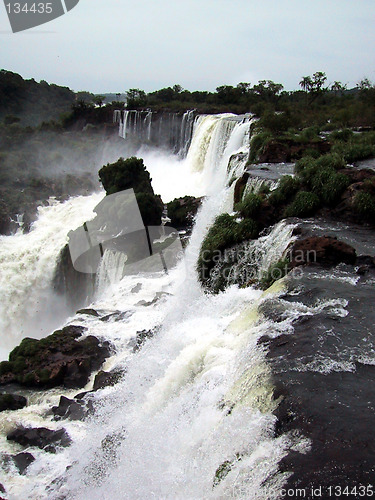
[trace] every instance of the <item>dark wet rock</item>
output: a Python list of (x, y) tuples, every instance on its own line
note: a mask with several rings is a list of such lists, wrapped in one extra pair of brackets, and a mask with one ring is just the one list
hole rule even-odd
[(110, 347), (108, 342), (101, 343), (96, 337), (91, 336), (80, 338), (86, 329), (83, 327), (70, 325), (41, 340), (26, 338), (9, 354), (9, 361), (0, 363), (0, 385), (14, 382), (31, 387), (52, 387), (60, 385), (71, 388), (78, 387), (84, 387), (93, 371), (98, 370), (104, 361), (110, 354)]
[(142, 300), (140, 301), (135, 305), (139, 306), (143, 306), (147, 307), (152, 305), (156, 303), (163, 297), (172, 295), (166, 292), (157, 292), (155, 295), (154, 299), (150, 300), (152, 301), (148, 301)]
[(59, 405), (52, 408), (52, 413), (54, 414), (56, 421), (62, 418), (66, 418), (72, 420), (83, 420), (88, 414), (93, 413), (93, 405), (91, 400), (77, 399), (72, 400), (61, 395)]
[[(290, 450), (279, 465), (279, 470), (290, 474), (284, 487), (288, 489), (304, 488), (308, 492), (313, 487), (322, 486), (324, 494), (320, 498), (328, 498), (327, 487), (336, 485), (340, 487), (373, 484), (375, 475), (373, 458), (375, 450), (375, 437), (373, 431), (375, 400), (375, 366), (353, 361), (359, 357), (366, 359), (374, 350), (373, 327), (375, 320), (373, 286), (364, 280), (356, 284), (333, 279), (342, 271), (342, 277), (355, 276), (355, 272), (350, 265), (332, 273), (327, 273), (325, 269), (305, 267), (301, 276), (295, 282), (295, 295), (282, 298), (292, 303), (296, 302), (316, 310), (309, 314), (303, 306), (300, 311), (308, 321), (293, 321), (294, 332), (274, 338), (265, 336), (259, 341), (267, 352), (267, 360), (273, 374), (273, 382), (276, 387), (274, 397), (279, 397), (279, 404), (275, 412), (277, 418), (275, 436), (291, 433), (309, 440), (310, 446), (304, 454)], [(347, 303), (346, 308), (349, 314), (338, 314), (336, 304), (321, 309), (321, 304), (333, 302), (338, 299)], [(360, 498), (353, 495), (349, 495), (344, 498)], [(305, 498), (313, 498), (307, 493)]]
[(70, 446), (71, 440), (65, 429), (53, 430), (45, 428), (26, 428), (21, 426), (7, 435), (7, 440), (16, 442), (22, 446), (26, 447), (31, 446), (35, 446), (48, 452), (55, 453), (58, 447), (65, 447)]
[(143, 345), (146, 341), (154, 336), (155, 332), (155, 330), (141, 330), (143, 331), (138, 331), (135, 338), (131, 340), (128, 344), (129, 347), (131, 347), (134, 353), (138, 351)]
[(117, 384), (123, 376), (125, 372), (124, 370), (115, 370), (108, 372), (101, 370), (96, 375), (94, 380), (93, 391), (96, 391), (103, 388)]
[(16, 455), (8, 456), (6, 456), (4, 461), (7, 463), (13, 462), (16, 467), (21, 475), (24, 475), (29, 465), (35, 461), (35, 457), (30, 453), (26, 452), (23, 452)]
[(134, 286), (131, 290), (131, 293), (137, 293), (142, 289), (142, 285), (143, 284), (139, 283), (138, 284)]
[(369, 274), (370, 272), (374, 274), (375, 268), (375, 258), (374, 258), (370, 256), (358, 256), (356, 262), (357, 269), (356, 271), (357, 275), (361, 276), (365, 276)]
[(68, 245), (65, 245), (61, 251), (58, 259), (53, 280), (53, 288), (56, 293), (63, 296), (66, 303), (73, 313), (76, 309), (85, 305), (86, 305), (93, 296), (95, 287), (95, 274), (82, 273), (76, 270), (73, 265)]
[(27, 404), (27, 400), (25, 397), (16, 395), (8, 394), (0, 394), (0, 412), (8, 410), (14, 411), (17, 410), (24, 408)]
[(92, 309), (81, 309), (77, 311), (77, 314), (86, 315), (97, 317), (100, 317), (99, 313), (96, 310)]
[(130, 311), (120, 312), (122, 311), (115, 311), (100, 318), (100, 321), (107, 322), (112, 321), (119, 322), (117, 321), (122, 321), (130, 317), (133, 313)]
[(245, 172), (236, 182), (234, 190), (234, 204), (235, 204), (239, 203), (242, 199), (243, 193), (248, 180), (250, 176), (249, 173)]
[(12, 221), (7, 205), (1, 199), (0, 202), (0, 234), (5, 235), (10, 234), (11, 230), (11, 219)]
[(325, 266), (334, 266), (340, 263), (355, 264), (357, 259), (355, 249), (349, 245), (330, 236), (314, 237), (315, 236), (300, 240), (299, 240), (293, 244), (288, 253), (291, 268), (301, 265), (307, 264), (311, 265), (318, 264)]
[(285, 312), (285, 307), (279, 302), (269, 299), (261, 303), (258, 309), (259, 313), (266, 317), (274, 322), (279, 322), (283, 321), (284, 317), (283, 316)]
[(0, 483), (0, 493), (6, 493), (6, 491), (3, 485)]
[(186, 196), (181, 198), (177, 198), (167, 204), (167, 210), (168, 216), (171, 220), (170, 225), (174, 228), (180, 230), (190, 230), (192, 227), (196, 213), (201, 205), (203, 198), (196, 198), (192, 196)]

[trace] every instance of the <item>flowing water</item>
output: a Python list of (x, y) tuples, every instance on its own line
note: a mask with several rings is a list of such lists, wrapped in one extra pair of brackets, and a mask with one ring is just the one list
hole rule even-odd
[[(0, 471), (0, 479), (12, 499), (174, 499), (232, 498), (251, 499), (276, 498), (286, 478), (277, 472), (278, 464), (289, 448), (304, 449), (309, 443), (286, 435), (274, 438), (275, 406), (270, 370), (263, 349), (257, 343), (260, 337), (278, 328), (260, 317), (259, 308), (263, 302), (281, 295), (284, 290), (282, 283), (266, 292), (232, 285), (219, 295), (206, 295), (197, 281), (195, 269), (200, 244), (214, 218), (223, 211), (232, 211), (233, 204), (229, 164), (232, 156), (248, 152), (250, 119), (233, 115), (202, 116), (195, 120), (191, 142), (185, 160), (150, 150), (145, 162), (151, 173), (156, 190), (170, 199), (175, 195), (197, 193), (207, 195), (197, 216), (192, 236), (183, 258), (169, 273), (140, 273), (123, 277), (124, 260), (119, 255), (107, 253), (104, 258), (111, 262), (112, 276), (99, 273), (97, 297), (91, 306), (102, 316), (114, 310), (121, 313), (121, 320), (100, 321), (100, 317), (77, 314), (68, 321), (87, 327), (86, 335), (92, 334), (113, 344), (116, 354), (105, 363), (104, 369), (125, 369), (126, 373), (118, 385), (94, 393), (95, 414), (83, 422), (56, 422), (44, 412), (57, 401), (61, 392), (34, 393), (28, 407), (12, 414), (0, 414), (0, 428), (6, 430), (19, 424), (57, 428), (64, 426), (72, 437), (73, 444), (55, 455), (32, 449), (36, 460), (22, 477), (14, 471)], [(6, 347), (14, 345), (25, 334), (39, 335), (53, 329), (58, 320), (54, 311), (55, 300), (51, 294), (51, 280), (59, 251), (66, 241), (68, 231), (77, 227), (92, 216), (92, 210), (103, 195), (96, 194), (86, 198), (75, 198), (63, 204), (54, 203), (40, 210), (39, 218), (30, 234), (2, 238), (0, 248), (1, 326)], [(266, 269), (271, 262), (278, 259), (291, 241), (293, 225), (284, 222), (253, 246), (251, 252), (260, 269)], [(134, 342), (141, 331), (153, 332), (140, 350), (134, 350)], [(5, 452), (15, 452), (19, 449), (2, 436), (0, 442)], [(242, 163), (236, 162), (236, 171), (244, 170), (247, 154)], [(185, 116), (185, 126), (191, 126), (191, 116)], [(283, 324), (284, 331), (290, 329), (291, 320)], [(143, 124), (151, 123), (151, 117), (146, 115)], [(190, 141), (184, 130), (179, 136)], [(126, 122), (126, 118), (120, 125), (122, 135)], [(133, 116), (132, 127), (140, 126)], [(172, 174), (174, 168), (179, 169), (179, 176)], [(192, 193), (181, 192), (185, 185)], [(92, 389), (92, 379), (86, 388)]]

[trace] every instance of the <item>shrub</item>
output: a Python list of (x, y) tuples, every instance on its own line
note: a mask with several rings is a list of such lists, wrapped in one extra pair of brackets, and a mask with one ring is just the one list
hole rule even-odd
[(338, 141), (347, 142), (354, 136), (353, 131), (347, 128), (346, 128), (342, 130), (337, 130), (333, 131), (330, 135), (330, 139), (333, 140)]
[(354, 207), (358, 214), (366, 220), (375, 223), (375, 196), (374, 196), (367, 192), (360, 192), (355, 195), (354, 201)]
[(357, 161), (365, 160), (375, 156), (375, 147), (369, 144), (353, 144), (349, 146), (344, 150), (344, 156), (345, 160), (349, 163), (353, 163)]
[(258, 214), (262, 204), (262, 198), (258, 194), (250, 193), (245, 196), (245, 198), (234, 207), (240, 213), (242, 217), (251, 218), (255, 217)]
[(272, 135), (269, 131), (265, 131), (257, 134), (252, 138), (250, 148), (249, 162), (252, 162), (256, 160), (265, 147), (272, 139)]
[(312, 190), (321, 200), (323, 205), (332, 206), (338, 202), (342, 194), (351, 182), (346, 175), (337, 173), (337, 172), (330, 168), (320, 169), (317, 168), (314, 175), (311, 180), (311, 186)]
[(331, 168), (335, 170), (339, 170), (340, 169), (345, 168), (346, 164), (342, 156), (337, 153), (330, 153), (319, 157), (315, 162), (315, 166), (316, 166), (320, 168)]
[(300, 173), (304, 171), (306, 169), (314, 166), (315, 164), (314, 158), (306, 155), (296, 162), (295, 167), (295, 171), (296, 173)]
[(289, 113), (277, 113), (270, 111), (266, 111), (260, 119), (258, 123), (260, 127), (264, 129), (269, 130), (273, 135), (280, 134), (280, 133), (288, 130), (291, 125), (291, 121)]
[(320, 201), (318, 196), (311, 192), (301, 191), (297, 193), (297, 194), (294, 200), (286, 209), (284, 213), (285, 217), (302, 217), (312, 215), (318, 209), (320, 205)]
[(270, 203), (277, 206), (286, 203), (289, 199), (293, 197), (300, 187), (300, 183), (298, 179), (289, 175), (286, 175), (281, 178), (278, 186), (272, 193), (269, 198)]

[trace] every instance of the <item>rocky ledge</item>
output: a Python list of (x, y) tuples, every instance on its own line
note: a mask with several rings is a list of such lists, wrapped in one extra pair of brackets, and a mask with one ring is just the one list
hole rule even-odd
[(31, 387), (49, 388), (61, 385), (68, 388), (81, 388), (85, 386), (92, 372), (98, 370), (106, 358), (110, 356), (110, 346), (108, 342), (101, 342), (94, 336), (81, 337), (87, 328), (79, 326), (67, 326), (40, 340), (26, 338), (9, 354), (9, 361), (3, 361), (0, 365), (0, 384), (18, 383), (24, 386)]

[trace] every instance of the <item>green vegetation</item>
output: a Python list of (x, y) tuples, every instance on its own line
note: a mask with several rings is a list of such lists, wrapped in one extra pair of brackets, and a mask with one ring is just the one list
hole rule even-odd
[(320, 202), (319, 198), (316, 194), (309, 192), (303, 191), (299, 191), (294, 200), (286, 209), (284, 213), (285, 217), (303, 217), (313, 215), (320, 206)]
[(245, 240), (252, 239), (258, 235), (258, 230), (257, 223), (251, 219), (245, 219), (239, 222), (235, 217), (228, 214), (222, 214), (216, 218), (203, 241), (198, 260), (197, 268), (199, 276), (202, 282), (208, 282), (210, 278), (210, 272), (216, 263), (222, 256), (223, 251), (228, 248)]
[(142, 159), (132, 157), (127, 159), (121, 158), (116, 162), (102, 167), (99, 171), (99, 176), (107, 195), (110, 195), (128, 189), (134, 189), (143, 221), (146, 226), (161, 224), (161, 218), (164, 206), (160, 198), (155, 195), (151, 183), (151, 179)]
[(249, 193), (245, 197), (240, 203), (236, 204), (235, 208), (239, 213), (242, 217), (249, 218), (253, 218), (258, 215), (261, 208), (262, 202), (262, 198), (260, 195)]
[(273, 191), (270, 195), (269, 200), (270, 204), (274, 206), (279, 206), (284, 204), (294, 196), (300, 187), (300, 181), (294, 177), (290, 176), (291, 175), (286, 175), (281, 178), (278, 185), (277, 189)]
[(354, 201), (354, 207), (357, 213), (367, 221), (374, 223), (375, 221), (375, 195), (368, 192), (360, 192), (355, 195)]
[(184, 198), (175, 199), (167, 204), (167, 212), (168, 216), (171, 220), (171, 226), (178, 229), (181, 228), (185, 228), (191, 226), (193, 222), (193, 218), (195, 215), (199, 206), (199, 202), (195, 197), (189, 196), (182, 197)]

